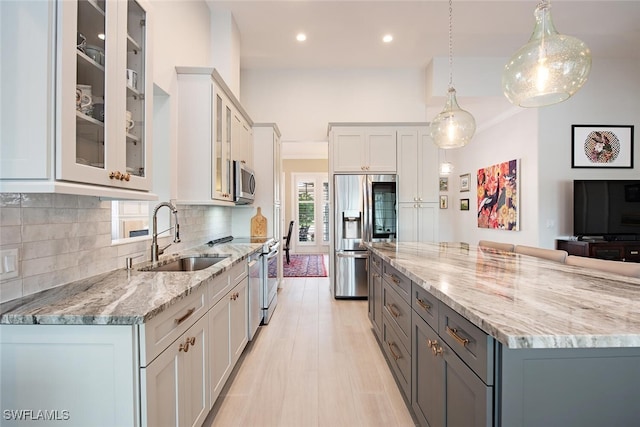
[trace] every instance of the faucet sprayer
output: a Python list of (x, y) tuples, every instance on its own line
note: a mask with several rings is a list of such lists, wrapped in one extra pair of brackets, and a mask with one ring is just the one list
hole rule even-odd
[[(151, 262), (157, 262), (159, 255), (163, 255), (164, 251), (170, 244), (162, 248), (158, 248), (157, 238), (158, 234), (163, 233), (172, 229), (174, 230), (174, 238), (173, 243), (180, 243), (178, 216), (177, 217), (178, 210), (171, 203), (167, 202), (162, 202), (156, 206), (153, 212), (153, 226), (152, 235), (151, 258)], [(173, 214), (175, 219), (175, 225), (159, 233), (157, 231), (157, 213), (159, 209), (164, 206), (169, 208)]]

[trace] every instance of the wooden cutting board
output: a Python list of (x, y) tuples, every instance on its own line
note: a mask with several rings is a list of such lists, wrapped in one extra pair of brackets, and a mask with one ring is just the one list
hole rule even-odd
[(251, 237), (267, 237), (267, 220), (261, 213), (261, 207), (257, 207), (257, 211), (256, 215), (251, 218)]

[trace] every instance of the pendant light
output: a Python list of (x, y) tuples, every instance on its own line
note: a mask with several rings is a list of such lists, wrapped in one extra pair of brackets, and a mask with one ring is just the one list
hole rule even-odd
[(534, 13), (536, 24), (529, 42), (517, 51), (505, 66), (502, 79), (502, 84), (504, 93), (511, 103), (523, 107), (540, 107), (555, 104), (566, 100), (579, 90), (587, 80), (591, 66), (591, 52), (585, 43), (574, 37), (559, 34), (553, 24), (550, 11), (551, 7), (549, 0), (542, 0), (537, 6)]
[(452, 0), (449, 0), (449, 86), (446, 103), (444, 109), (432, 121), (430, 125), (430, 130), (433, 141), (439, 147), (445, 149), (458, 148), (467, 145), (473, 136), (476, 126), (474, 117), (468, 112), (460, 108), (456, 99), (456, 92), (453, 86), (452, 79), (453, 60), (452, 25)]
[(448, 175), (452, 173), (454, 168), (453, 164), (452, 163), (447, 161), (446, 158), (446, 150), (443, 150), (444, 157), (444, 161), (440, 164), (440, 175)]

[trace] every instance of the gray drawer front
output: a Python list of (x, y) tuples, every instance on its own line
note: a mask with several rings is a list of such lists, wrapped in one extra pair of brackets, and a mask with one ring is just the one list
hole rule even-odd
[(414, 311), (428, 323), (434, 330), (438, 330), (438, 314), (439, 300), (432, 295), (418, 284), (412, 282), (412, 292), (411, 305)]
[(382, 303), (383, 311), (388, 317), (392, 326), (405, 348), (410, 349), (411, 319), (411, 308), (397, 292), (392, 285), (385, 283), (383, 286), (383, 296)]
[(410, 303), (411, 285), (411, 281), (405, 276), (396, 269), (388, 264), (384, 262), (383, 269), (383, 277), (386, 282), (393, 286), (407, 303)]
[(383, 343), (382, 341), (383, 350), (392, 368), (395, 377), (400, 386), (403, 393), (407, 399), (410, 399), (411, 394), (411, 357), (399, 339), (391, 325), (386, 312), (383, 316)]
[(381, 275), (382, 273), (382, 266), (383, 262), (381, 258), (374, 254), (372, 253), (370, 254), (371, 268), (377, 270)]
[(483, 331), (474, 325), (462, 316), (443, 303), (439, 304), (439, 325), (438, 332), (440, 336), (463, 361), (488, 385), (493, 385), (494, 340)]

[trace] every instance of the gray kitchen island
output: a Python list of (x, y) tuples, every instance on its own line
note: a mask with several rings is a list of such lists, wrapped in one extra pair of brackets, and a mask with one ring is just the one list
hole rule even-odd
[(475, 247), (462, 243), (369, 243), (372, 256), (370, 268), (369, 317), (398, 385), (421, 425), (430, 426), (640, 426), (640, 280), (566, 265), (519, 254)]

